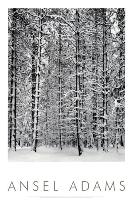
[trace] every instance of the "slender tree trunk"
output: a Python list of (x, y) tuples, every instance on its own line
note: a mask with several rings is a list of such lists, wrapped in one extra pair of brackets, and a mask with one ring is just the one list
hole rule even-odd
[(120, 56), (119, 63), (119, 68), (118, 79), (118, 83), (117, 87), (118, 90), (116, 98), (117, 104), (121, 105), (121, 108), (119, 105), (116, 109), (116, 136), (115, 143), (116, 149), (118, 152), (118, 147), (119, 141), (121, 137), (123, 129), (124, 123), (123, 121), (124, 117), (123, 117), (124, 115), (123, 106), (122, 106), (124, 98), (125, 83), (124, 78), (125, 80), (125, 46), (124, 42), (125, 38), (124, 39), (125, 35), (124, 29), (125, 27), (125, 20), (124, 22), (125, 13), (124, 8), (119, 8), (117, 12), (118, 26), (120, 30), (119, 33), (119, 58)]
[(47, 79), (47, 85), (46, 98), (46, 137), (45, 138), (46, 142), (45, 143), (47, 147), (48, 143), (48, 77)]
[(84, 107), (85, 101), (85, 84), (84, 86), (85, 74), (84, 76), (85, 72), (85, 62), (86, 56), (85, 58), (86, 48), (85, 41), (83, 38), (82, 43), (83, 52), (82, 59), (83, 63), (81, 69), (80, 84), (79, 83), (81, 97), (80, 102), (81, 100), (80, 107), (80, 130), (82, 134), (85, 133), (84, 128), (85, 116), (86, 115)]
[(76, 11), (76, 90), (75, 88), (76, 92), (76, 128), (77, 138), (77, 142), (79, 157), (82, 153), (81, 144), (80, 138), (79, 127), (79, 86), (78, 88), (79, 84), (79, 73), (78, 75), (79, 69), (79, 64), (78, 60), (79, 56), (79, 14), (77, 8)]
[[(36, 64), (36, 79), (35, 83), (36, 81), (35, 88), (35, 106), (34, 110), (35, 108), (34, 113), (34, 125), (33, 140), (33, 149), (36, 153), (38, 138), (38, 121), (39, 105), (39, 100), (40, 90), (39, 92), (40, 88), (40, 73), (41, 57), (41, 37), (42, 25), (42, 21), (39, 17), (39, 26), (38, 41), (38, 50)], [(40, 13), (39, 14), (40, 16)]]
[(107, 115), (107, 101), (106, 88), (107, 84), (106, 81), (106, 77), (107, 61), (107, 54), (106, 50), (107, 52), (106, 45), (106, 9), (103, 8), (102, 10), (103, 22), (103, 70), (102, 68), (103, 72), (103, 150), (106, 151), (107, 151), (107, 117), (106, 119)]
[(61, 131), (62, 123), (62, 119), (61, 121), (62, 113), (62, 107), (61, 109), (62, 105), (61, 106), (62, 102), (61, 104), (62, 98), (61, 100), (62, 92), (62, 81), (61, 66), (61, 24), (59, 21), (59, 117), (58, 122), (59, 136), (59, 143), (61, 151), (62, 149), (62, 129)]
[(17, 82), (16, 77), (16, 17), (17, 13), (15, 13), (16, 11), (16, 9), (13, 9), (12, 26), (12, 53), (11, 72), (11, 99), (10, 104), (11, 114), (11, 118), (10, 135), (10, 147), (14, 150), (16, 151), (16, 80)]
[(33, 55), (32, 56), (32, 137), (31, 139), (33, 143), (34, 128), (34, 122), (35, 120), (34, 121), (35, 117), (35, 99), (36, 85), (36, 65), (35, 61), (36, 49), (36, 45), (34, 39), (35, 41), (35, 38), (33, 34), (33, 38), (32, 51)]
[[(47, 84), (46, 88), (47, 86), (46, 91), (46, 138), (45, 136), (46, 142), (45, 142), (47, 146), (49, 144), (48, 137), (48, 131), (49, 125), (48, 124), (49, 120), (48, 116), (49, 117), (48, 113), (49, 107), (49, 99), (50, 101), (49, 96), (49, 90), (50, 86), (49, 79), (50, 73), (50, 69), (48, 69), (47, 76)], [(51, 56), (49, 56), (49, 64), (51, 61)]]
[[(98, 22), (98, 19), (97, 14), (98, 16), (99, 9), (94, 9), (95, 21), (95, 27), (94, 42), (94, 53), (95, 69), (94, 71), (95, 75), (95, 79), (96, 83), (97, 84), (99, 80), (98, 79), (98, 67), (99, 63), (98, 58), (98, 46), (97, 42), (98, 43), (97, 39), (98, 35), (98, 29), (97, 31), (98, 25), (97, 26)], [(95, 104), (95, 115), (96, 115), (94, 119), (95, 125), (95, 129), (97, 140), (97, 150), (99, 150), (101, 145), (101, 137), (100, 132), (98, 128), (98, 91), (97, 93), (98, 88), (97, 85), (95, 85), (96, 92), (94, 92)]]

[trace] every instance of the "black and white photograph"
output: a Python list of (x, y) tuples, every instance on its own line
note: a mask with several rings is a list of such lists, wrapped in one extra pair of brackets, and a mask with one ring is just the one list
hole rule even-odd
[(8, 146), (8, 161), (13, 162), (121, 162), (125, 161), (125, 8), (9, 8), (8, 11)]

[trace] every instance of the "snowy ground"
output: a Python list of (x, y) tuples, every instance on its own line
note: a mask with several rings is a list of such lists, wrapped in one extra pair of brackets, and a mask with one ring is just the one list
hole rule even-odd
[(119, 150), (117, 153), (115, 149), (110, 149), (107, 153), (103, 151), (102, 150), (98, 151), (95, 149), (88, 149), (86, 148), (81, 156), (78, 156), (78, 153), (76, 148), (66, 148), (61, 151), (60, 149), (56, 148), (50, 148), (42, 147), (38, 147), (37, 151), (36, 153), (32, 151), (31, 152), (31, 148), (18, 148), (16, 152), (10, 150), (9, 149), (8, 156), (9, 161), (14, 162), (115, 162), (124, 161), (125, 159), (125, 152), (123, 148), (119, 149)]

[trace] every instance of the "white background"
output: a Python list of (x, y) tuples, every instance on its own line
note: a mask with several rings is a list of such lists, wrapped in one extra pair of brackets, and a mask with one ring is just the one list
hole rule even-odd
[[(133, 8), (131, 4), (132, 1), (123, 1), (113, 0), (109, 1), (91, 0), (93, 1), (87, 0), (78, 1), (72, 0), (63, 1), (49, 0), (42, 0), (32, 1), (34, 0), (11, 1), (1, 0), (0, 17), (0, 199), (14, 200), (17, 199), (21, 200), (38, 199), (42, 196), (48, 196), (57, 195), (66, 196), (70, 195), (81, 196), (81, 195), (90, 196), (89, 198), (98, 199), (109, 199), (113, 200), (117, 199), (123, 200), (128, 199), (132, 199), (133, 193), (133, 147), (132, 143), (133, 139), (133, 133), (132, 129), (133, 123), (133, 116), (132, 118), (133, 111), (132, 107), (133, 101), (133, 67), (132, 63), (133, 53)], [(118, 163), (110, 163), (112, 162), (104, 163), (105, 162), (99, 163), (100, 162), (94, 163), (70, 163), (72, 162), (57, 163), (53, 162), (49, 163), (8, 163), (8, 151), (7, 147), (8, 125), (8, 55), (8, 8), (12, 8), (15, 7), (21, 8), (40, 7), (53, 7), (58, 8), (65, 7), (74, 8), (78, 7), (80, 8), (84, 7), (89, 8), (103, 7), (107, 8), (117, 8), (122, 7), (126, 8), (126, 161)], [(64, 187), (69, 185), (72, 180), (77, 180), (78, 182), (83, 180), (87, 180), (92, 183), (96, 180), (103, 184), (105, 180), (112, 180), (116, 181), (123, 180), (126, 182), (126, 192), (109, 192), (105, 193), (99, 192), (98, 194), (90, 191), (84, 193), (79, 191), (75, 194), (71, 193), (65, 193), (65, 188)], [(31, 192), (27, 193), (23, 192), (19, 193), (15, 193), (7, 192), (9, 182), (12, 180), (15, 182), (20, 179), (24, 181), (40, 180), (55, 180), (59, 186), (63, 191), (58, 194), (52, 192), (32, 193)]]

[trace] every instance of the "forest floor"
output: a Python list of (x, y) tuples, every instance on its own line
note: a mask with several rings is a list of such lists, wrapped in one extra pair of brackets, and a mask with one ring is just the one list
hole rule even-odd
[(120, 162), (125, 160), (125, 149), (121, 147), (116, 153), (116, 149), (112, 148), (110, 148), (108, 152), (104, 152), (102, 149), (98, 151), (95, 149), (91, 149), (85, 148), (84, 151), (81, 156), (78, 156), (78, 152), (76, 148), (64, 148), (62, 151), (58, 148), (38, 147), (36, 153), (29, 148), (24, 147), (22, 148), (17, 148), (17, 150), (16, 152), (9, 150), (8, 155), (8, 160), (12, 162)]

